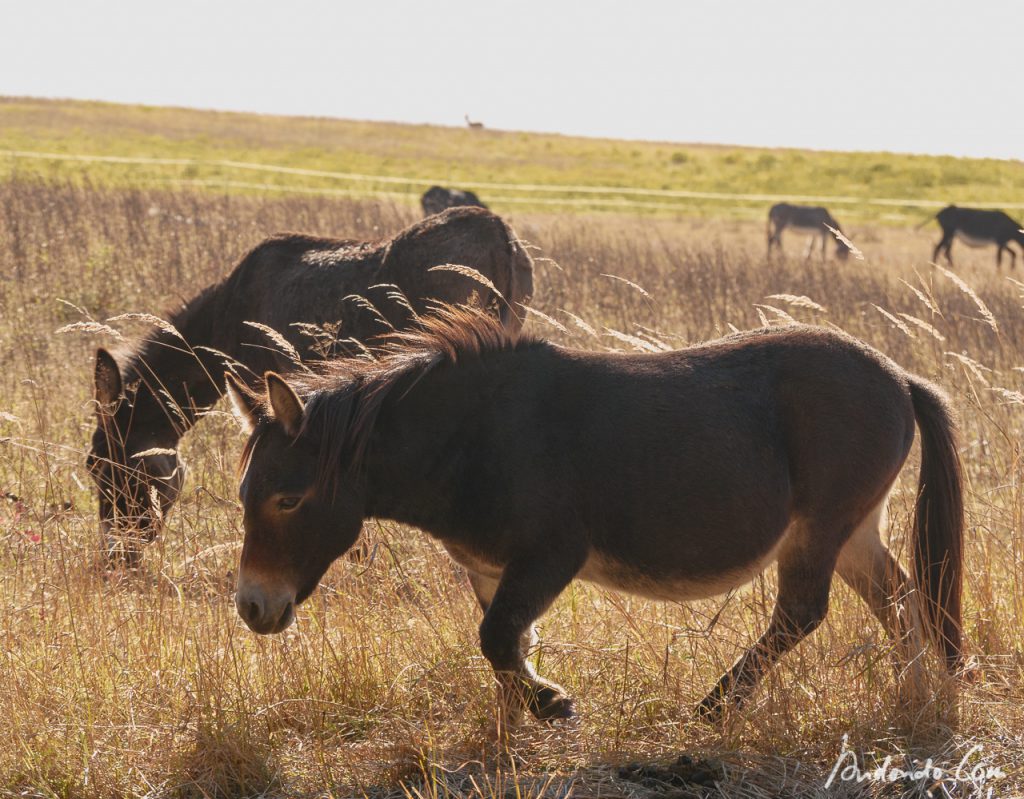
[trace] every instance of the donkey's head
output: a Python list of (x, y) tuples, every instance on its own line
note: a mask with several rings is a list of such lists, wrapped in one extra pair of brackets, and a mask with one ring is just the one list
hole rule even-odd
[(100, 531), (107, 542), (110, 556), (120, 555), (132, 565), (137, 559), (141, 542), (152, 540), (161, 530), (164, 516), (179, 495), (184, 475), (184, 466), (175, 447), (176, 437), (167, 438), (168, 429), (164, 426), (149, 425), (147, 420), (135, 417), (137, 390), (127, 397), (117, 362), (105, 349), (98, 349), (95, 368), (95, 392), (97, 425), (86, 464), (98, 490)]
[(282, 632), (294, 619), (294, 608), (313, 592), (329, 565), (355, 543), (362, 527), (364, 502), (356, 486), (349, 484), (325, 484), (320, 475), (322, 440), (307, 430), (306, 407), (291, 386), (271, 371), (265, 375), (266, 397), (261, 401), (229, 375), (226, 389), (244, 430), (251, 436), (246, 446), (245, 470), (240, 489), (245, 533), (235, 598), (237, 611), (252, 631), (262, 634)]

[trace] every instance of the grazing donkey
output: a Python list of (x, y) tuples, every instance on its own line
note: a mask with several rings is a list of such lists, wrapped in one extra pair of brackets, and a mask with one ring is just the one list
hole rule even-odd
[(851, 249), (842, 239), (836, 238), (828, 228), (842, 232), (839, 224), (824, 207), (813, 207), (779, 203), (771, 207), (769, 211), (767, 230), (769, 256), (774, 244), (781, 250), (781, 234), (787, 227), (810, 233), (805, 257), (809, 258), (816, 240), (820, 237), (821, 257), (825, 258), (827, 242), (835, 238), (836, 246), (835, 255), (842, 260), (847, 259)]
[(1009, 244), (1014, 241), (1024, 248), (1024, 232), (1021, 224), (1002, 211), (965, 208), (950, 205), (937, 213), (933, 218), (937, 220), (942, 230), (942, 238), (935, 248), (932, 260), (937, 262), (940, 252), (944, 252), (947, 261), (952, 267), (951, 248), (954, 238), (958, 238), (970, 247), (997, 246), (997, 269), (1001, 269), (1002, 257), (1004, 250), (1010, 255), (1011, 268), (1015, 268), (1016, 254)]
[[(255, 633), (282, 632), (333, 561), (353, 546), (367, 517), (392, 519), (428, 531), (467, 571), (483, 612), (480, 648), (497, 673), (508, 718), (515, 719), (524, 705), (539, 719), (569, 716), (573, 704), (561, 687), (540, 678), (526, 660), (534, 623), (575, 577), (654, 598), (677, 601), (713, 596), (742, 585), (777, 560), (780, 592), (768, 629), (700, 703), (700, 714), (716, 719), (727, 701), (743, 702), (772, 663), (814, 630), (825, 617), (834, 570), (855, 589), (888, 631), (904, 664), (921, 678), (922, 618), (953, 670), (961, 658), (961, 472), (950, 413), (940, 391), (846, 334), (798, 325), (744, 333), (683, 350), (657, 354), (613, 354), (571, 350), (535, 339), (514, 337), (484, 315), (452, 310), (401, 336), (391, 355), (376, 362), (333, 362), (325, 375), (297, 377), (292, 384), (268, 372), (264, 398), (229, 377), (228, 392), (249, 439), (243, 455), (244, 538), (235, 599), (238, 613)], [(911, 448), (916, 423), (922, 434), (922, 462), (913, 536), (918, 592), (879, 538), (886, 500)]]
[[(205, 289), (170, 318), (171, 328), (156, 328), (121, 365), (105, 349), (98, 350), (95, 367), (96, 426), (87, 465), (98, 489), (100, 527), (114, 554), (134, 564), (139, 558), (139, 542), (153, 540), (181, 489), (184, 472), (178, 453), (179, 440), (222, 395), (223, 375), (232, 359), (257, 375), (268, 369), (288, 370), (296, 366), (253, 322), (277, 330), (302, 359), (354, 354), (360, 343), (389, 330), (403, 328), (435, 302), (464, 303), (477, 300), (494, 311), (503, 326), (513, 333), (523, 325), (523, 308), (533, 293), (533, 261), (503, 220), (485, 210), (459, 207), (412, 225), (390, 239), (374, 243), (290, 235), (269, 238), (252, 250), (224, 280)], [(430, 269), (447, 263), (473, 267), (503, 295), (503, 301), (467, 273)], [(315, 325), (331, 325), (326, 343), (302, 332)]]
[(421, 205), (425, 216), (439, 213), (451, 207), (472, 206), (483, 208), (488, 208), (473, 192), (445, 188), (440, 186), (433, 186), (421, 196)]

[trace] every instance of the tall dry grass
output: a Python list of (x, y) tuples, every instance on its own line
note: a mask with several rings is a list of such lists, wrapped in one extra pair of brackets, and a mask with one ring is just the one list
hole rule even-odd
[[(846, 734), (864, 763), (913, 756), (955, 765), (975, 744), (1008, 775), (980, 785), (946, 785), (956, 796), (1019, 794), (1024, 746), (1021, 429), (1024, 412), (1024, 318), (1021, 287), (994, 272), (992, 253), (976, 254), (951, 276), (926, 264), (934, 234), (867, 228), (848, 231), (868, 260), (844, 265), (791, 258), (765, 261), (761, 227), (736, 222), (525, 217), (513, 221), (539, 261), (533, 330), (574, 346), (624, 349), (682, 345), (740, 329), (795, 320), (840, 326), (948, 389), (960, 413), (968, 490), (966, 631), (981, 677), (964, 691), (955, 727), (920, 726), (896, 712), (886, 639), (864, 606), (837, 582), (828, 621), (775, 669), (748, 710), (716, 729), (695, 723), (691, 710), (718, 676), (766, 625), (774, 594), (771, 574), (736, 595), (683, 606), (651, 602), (575, 584), (543, 621), (539, 668), (578, 697), (579, 719), (551, 727), (527, 724), (504, 749), (494, 741), (491, 672), (476, 648), (476, 604), (439, 548), (418, 531), (370, 524), (371, 560), (338, 562), (288, 633), (269, 639), (252, 636), (236, 617), (230, 596), (241, 535), (234, 474), (242, 438), (223, 409), (212, 412), (186, 440), (187, 486), (162, 539), (147, 550), (142, 571), (109, 575), (100, 570), (94, 499), (82, 459), (92, 428), (90, 403), (93, 348), (114, 335), (57, 328), (134, 311), (162, 313), (227, 271), (262, 236), (285, 229), (358, 237), (384, 236), (413, 218), (406, 208), (352, 202), (99, 189), (15, 181), (0, 186), (0, 494), (0, 577), (0, 796), (157, 796), (632, 796), (896, 795), (918, 789), (908, 784), (823, 787)], [(892, 498), (893, 547), (903, 552), (917, 474), (912, 461)], [(112, 324), (127, 339), (141, 331)]]

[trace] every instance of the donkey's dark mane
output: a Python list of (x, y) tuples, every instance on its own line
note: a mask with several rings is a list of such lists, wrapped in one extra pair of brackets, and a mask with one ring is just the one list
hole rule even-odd
[[(221, 316), (220, 310), (225, 298), (226, 279), (209, 287), (165, 317), (168, 327), (154, 326), (135, 347), (115, 348), (112, 353), (122, 365), (121, 370), (127, 394), (134, 400), (151, 395), (152, 402), (147, 401), (145, 414), (163, 417), (180, 433), (195, 422), (194, 411), (215, 401), (219, 394), (216, 382), (217, 372), (210, 372), (213, 360), (211, 352), (200, 360), (189, 348), (184, 341), (197, 342), (209, 341), (212, 336), (212, 322)], [(197, 384), (192, 392), (196, 410), (188, 400), (184, 386), (186, 382)], [(182, 336), (174, 335), (174, 329)], [(145, 385), (147, 392), (140, 391)]]
[[(183, 299), (180, 306), (165, 315), (166, 322), (188, 342), (213, 342), (215, 327), (239, 281), (237, 269), (188, 299)], [(186, 349), (185, 345), (178, 336), (161, 326), (155, 326), (134, 346), (113, 351), (119, 362), (123, 363), (122, 371), (126, 380), (137, 379), (151, 371), (150, 363), (166, 358), (169, 351)], [(276, 245), (294, 246), (299, 247), (322, 243), (326, 240), (300, 234), (289, 233), (272, 236), (251, 249), (239, 262), (243, 264), (261, 251)], [(330, 241), (339, 245), (348, 244), (346, 240)], [(193, 361), (195, 356), (187, 355)]]
[[(212, 404), (220, 397), (221, 353), (231, 359), (242, 360), (239, 339), (242, 328), (238, 325), (224, 325), (223, 320), (230, 316), (230, 304), (248, 278), (237, 268), (220, 280), (206, 287), (163, 317), (167, 326), (157, 324), (133, 347), (115, 349), (113, 354), (122, 365), (121, 370), (126, 386), (147, 386), (156, 404), (148, 410), (166, 417), (173, 427), (180, 428), (183, 416), (188, 425), (195, 424), (194, 412)], [(298, 253), (315, 246), (346, 247), (352, 245), (379, 247), (380, 243), (318, 237), (295, 233), (281, 233), (268, 238), (249, 251), (239, 262), (244, 265), (263, 252), (279, 246)], [(195, 345), (194, 351), (185, 342)]]
[[(435, 368), (485, 358), (498, 352), (518, 350), (547, 345), (542, 339), (511, 332), (492, 316), (469, 306), (442, 306), (421, 318), (415, 330), (392, 333), (383, 338), (374, 358), (328, 360), (316, 365), (315, 371), (289, 377), (289, 383), (306, 402), (305, 416), (300, 434), (319, 442), (319, 482), (327, 487), (343, 476), (358, 473), (381, 407), (401, 383), (406, 392)], [(242, 454), (243, 469), (261, 435), (275, 420), (264, 395), (251, 393), (260, 420)]]

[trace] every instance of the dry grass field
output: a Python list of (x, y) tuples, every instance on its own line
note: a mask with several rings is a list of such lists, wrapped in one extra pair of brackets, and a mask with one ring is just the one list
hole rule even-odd
[[(539, 259), (532, 331), (576, 347), (623, 349), (694, 343), (739, 329), (798, 320), (841, 327), (949, 390), (960, 417), (967, 484), (966, 633), (980, 677), (961, 693), (958, 718), (939, 723), (898, 714), (886, 639), (864, 605), (836, 581), (828, 621), (775, 669), (750, 706), (717, 728), (695, 722), (692, 709), (722, 671), (766, 626), (775, 588), (771, 572), (736, 595), (685, 605), (659, 604), (574, 583), (541, 623), (540, 670), (578, 697), (578, 719), (549, 726), (528, 722), (503, 745), (495, 739), (492, 676), (477, 647), (477, 609), (463, 578), (423, 533), (386, 524), (367, 524), (370, 560), (337, 562), (287, 633), (268, 639), (251, 634), (236, 615), (231, 594), (241, 538), (235, 466), (244, 438), (221, 405), (186, 438), (187, 486), (162, 538), (148, 549), (141, 570), (107, 575), (101, 568), (95, 499), (83, 461), (92, 426), (91, 383), (94, 348), (124, 342), (93, 324), (130, 311), (163, 314), (219, 276), (263, 236), (285, 229), (366, 238), (385, 236), (413, 218), (408, 206), (335, 199), (142, 190), (17, 179), (0, 184), (0, 495), (0, 647), (0, 796), (85, 797), (163, 796), (576, 797), (747, 797), (857, 795), (1012, 796), (1024, 793), (1024, 493), (1021, 443), (1024, 424), (1024, 286), (995, 271), (993, 251), (963, 251), (955, 277), (927, 264), (938, 231), (852, 225), (848, 233), (866, 257), (843, 264), (802, 260), (799, 236), (785, 241), (790, 257), (766, 261), (762, 224), (735, 220), (521, 215), (511, 221)], [(930, 758), (951, 772), (966, 755), (970, 767), (938, 786), (916, 781), (825, 784), (846, 737), (864, 768)], [(917, 477), (916, 448), (890, 505), (893, 547), (903, 553)], [(146, 329), (115, 321), (111, 326), (128, 342)], [(967, 780), (981, 762), (1005, 773)]]

